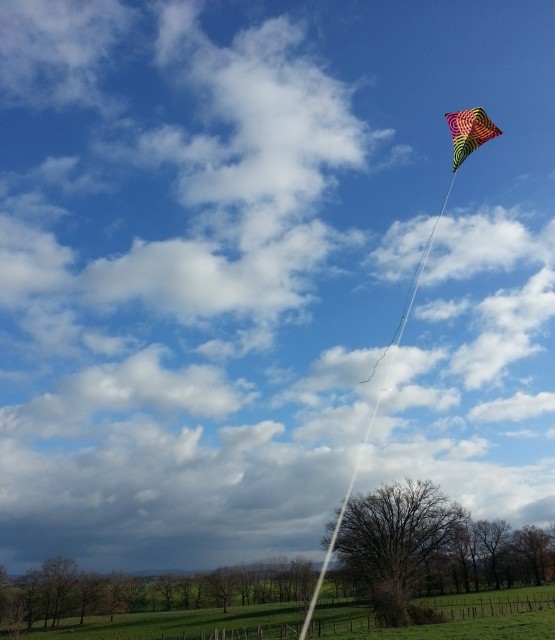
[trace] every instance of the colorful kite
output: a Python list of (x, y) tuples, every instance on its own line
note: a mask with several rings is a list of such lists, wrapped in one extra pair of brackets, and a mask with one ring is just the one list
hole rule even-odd
[(445, 114), (452, 133), (454, 146), (454, 155), (453, 174), (467, 157), (477, 148), (489, 140), (502, 134), (502, 132), (488, 117), (483, 108), (478, 107), (472, 109), (451, 113)]

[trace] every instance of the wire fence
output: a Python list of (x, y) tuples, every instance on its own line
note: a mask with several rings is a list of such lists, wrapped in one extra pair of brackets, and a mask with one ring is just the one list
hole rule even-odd
[(450, 603), (443, 598), (439, 602), (435, 600), (422, 600), (417, 603), (427, 607), (432, 607), (447, 619), (453, 621), (496, 616), (502, 616), (528, 612), (540, 611), (546, 609), (555, 609), (555, 594), (551, 597), (541, 596), (524, 598), (507, 596), (506, 600), (499, 598), (475, 597), (466, 599), (463, 607), (460, 601), (454, 600)]

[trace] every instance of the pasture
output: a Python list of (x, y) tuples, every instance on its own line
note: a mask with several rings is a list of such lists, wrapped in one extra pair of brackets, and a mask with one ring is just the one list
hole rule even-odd
[[(508, 640), (537, 640), (552, 637), (555, 626), (555, 584), (549, 586), (420, 599), (415, 602), (442, 612), (448, 621), (438, 625), (427, 625), (398, 629), (381, 629), (376, 627), (370, 609), (350, 604), (320, 606), (314, 614), (312, 638), (345, 638), (395, 640)], [(220, 610), (212, 609), (117, 615), (112, 623), (107, 615), (88, 618), (85, 625), (79, 625), (77, 619), (63, 619), (58, 628), (42, 628), (42, 624), (21, 634), (32, 640), (69, 640), (68, 634), (75, 640), (295, 640), (302, 624), (303, 614), (299, 607), (291, 604), (233, 607), (226, 615)], [(2, 628), (2, 637), (9, 637), (8, 629)]]

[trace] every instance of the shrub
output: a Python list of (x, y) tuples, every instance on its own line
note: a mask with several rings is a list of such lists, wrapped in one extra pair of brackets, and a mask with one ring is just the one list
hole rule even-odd
[(407, 613), (411, 623), (416, 625), (437, 624), (448, 622), (446, 618), (441, 612), (436, 611), (430, 607), (426, 607), (414, 605), (409, 605), (407, 608)]

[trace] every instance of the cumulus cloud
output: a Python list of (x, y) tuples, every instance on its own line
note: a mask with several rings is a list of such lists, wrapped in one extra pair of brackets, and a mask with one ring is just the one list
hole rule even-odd
[(555, 277), (551, 269), (544, 267), (538, 272), (532, 275), (525, 284), (510, 291), (502, 290), (486, 297), (473, 308), (474, 315), (483, 332), (472, 342), (462, 345), (453, 355), (451, 366), (452, 373), (464, 376), (466, 386), (471, 389), (477, 388), (483, 383), (491, 381), (500, 382), (507, 367), (517, 361), (540, 352), (542, 347), (532, 339), (555, 314), (554, 308), (555, 298)]
[(7, 216), (0, 214), (0, 270), (3, 275), (0, 286), (0, 304), (5, 307), (17, 307), (25, 303), (35, 296), (58, 292), (72, 284), (73, 277), (70, 270), (74, 261), (73, 251), (69, 248), (60, 245), (52, 233), (46, 232), (33, 225), (29, 225)]
[(486, 331), (479, 335), (477, 339), (471, 343), (465, 344), (456, 350), (451, 360), (450, 367), (452, 373), (463, 377), (465, 385), (468, 389), (476, 389), (487, 382), (493, 382), (499, 385), (508, 365), (517, 361), (532, 355), (541, 349), (538, 345), (531, 344), (528, 336), (522, 333), (508, 335)]
[(369, 131), (366, 124), (351, 114), (351, 90), (325, 73), (316, 62), (299, 51), (305, 32), (286, 18), (277, 18), (239, 33), (228, 47), (218, 47), (202, 33), (195, 19), (199, 8), (193, 3), (172, 3), (160, 4), (156, 61), (182, 83), (183, 91), (193, 89), (202, 98), (207, 128), (218, 132), (190, 132), (180, 125), (164, 124), (151, 130), (134, 130), (135, 141), (115, 150), (118, 156), (145, 167), (169, 166), (175, 173), (177, 196), (184, 205), (202, 207), (187, 237), (155, 242), (136, 240), (128, 254), (99, 259), (88, 265), (79, 281), (87, 301), (116, 307), (135, 299), (161, 314), (167, 314), (189, 325), (220, 315), (250, 320), (233, 340), (208, 340), (198, 351), (218, 358), (269, 348), (273, 339), (272, 323), (286, 311), (302, 317), (308, 304), (315, 300), (311, 279), (336, 249), (362, 244), (361, 233), (340, 233), (314, 218), (314, 206), (334, 183), (330, 170), (364, 169), (367, 152), (393, 135), (393, 130)]
[(253, 385), (242, 379), (230, 383), (222, 369), (210, 365), (192, 364), (174, 369), (164, 366), (162, 360), (167, 353), (159, 346), (153, 345), (127, 357), (123, 361), (92, 365), (63, 380), (57, 393), (44, 393), (24, 404), (0, 408), (0, 429), (24, 438), (31, 435), (72, 437), (95, 429), (93, 425), (97, 415), (110, 416), (107, 423), (129, 413), (162, 414), (184, 414), (192, 417), (219, 418), (235, 413), (242, 407), (248, 405), (257, 395)]
[(481, 403), (472, 408), (468, 416), (470, 420), (482, 422), (501, 422), (512, 421), (516, 422), (539, 416), (544, 414), (555, 413), (555, 393), (549, 392), (541, 392), (535, 395), (530, 395), (522, 392), (518, 392), (510, 398), (498, 399), (489, 402)]
[[(443, 217), (438, 225), (432, 250), (421, 281), (423, 285), (436, 285), (447, 280), (468, 280), (483, 271), (510, 269), (517, 261), (536, 262), (542, 259), (543, 251), (539, 252), (541, 245), (516, 217), (517, 212), (507, 210), (502, 207), (486, 208), (475, 214), (454, 217), (449, 215)], [(436, 218), (418, 217), (405, 222), (395, 222), (385, 235), (380, 246), (370, 254), (370, 261), (375, 267), (376, 275), (389, 281), (397, 281), (411, 275), (415, 271), (436, 222)]]
[(292, 385), (275, 400), (280, 403), (293, 402), (300, 404), (303, 409), (299, 415), (299, 424), (294, 430), (294, 438), (300, 441), (327, 443), (343, 446), (347, 443), (357, 446), (368, 438), (372, 442), (387, 442), (395, 429), (405, 429), (410, 421), (400, 416), (409, 409), (424, 408), (435, 411), (447, 411), (460, 403), (460, 394), (456, 389), (417, 384), (415, 381), (434, 371), (447, 355), (440, 350), (429, 352), (410, 347), (398, 349), (392, 347), (378, 364), (370, 381), (364, 382), (377, 360), (384, 356), (384, 351), (375, 349), (348, 351), (340, 347), (335, 347), (323, 353), (314, 363), (308, 375)]
[(110, 259), (102, 258), (89, 264), (80, 277), (80, 285), (86, 299), (95, 304), (115, 305), (138, 299), (157, 314), (170, 314), (187, 325), (202, 319), (231, 313), (239, 317), (249, 315), (261, 321), (274, 318), (284, 311), (304, 307), (312, 298), (309, 284), (304, 275), (316, 269), (336, 243), (331, 229), (319, 222), (315, 221), (304, 225), (296, 225), (280, 239), (236, 259), (227, 259), (215, 241), (177, 239), (155, 242), (136, 241), (128, 254)]
[(424, 305), (417, 306), (414, 310), (415, 317), (429, 322), (443, 322), (457, 317), (467, 312), (470, 306), (470, 301), (466, 299), (458, 301), (456, 300), (435, 300)]
[(108, 62), (118, 37), (128, 29), (132, 21), (133, 11), (117, 0), (100, 0), (94, 3), (69, 3), (62, 0), (53, 0), (47, 3), (37, 3), (30, 0), (22, 0), (17, 2), (2, 3), (0, 10), (0, 82), (4, 103), (37, 106), (60, 107), (70, 104), (99, 107), (103, 102), (99, 90), (99, 82), (103, 68)]
[(548, 320), (555, 316), (555, 272), (548, 268), (543, 268), (538, 273), (534, 274), (522, 288), (506, 291), (500, 291), (484, 299), (479, 305), (479, 309), (484, 318), (491, 323), (507, 331), (522, 331), (529, 332), (535, 330)]

